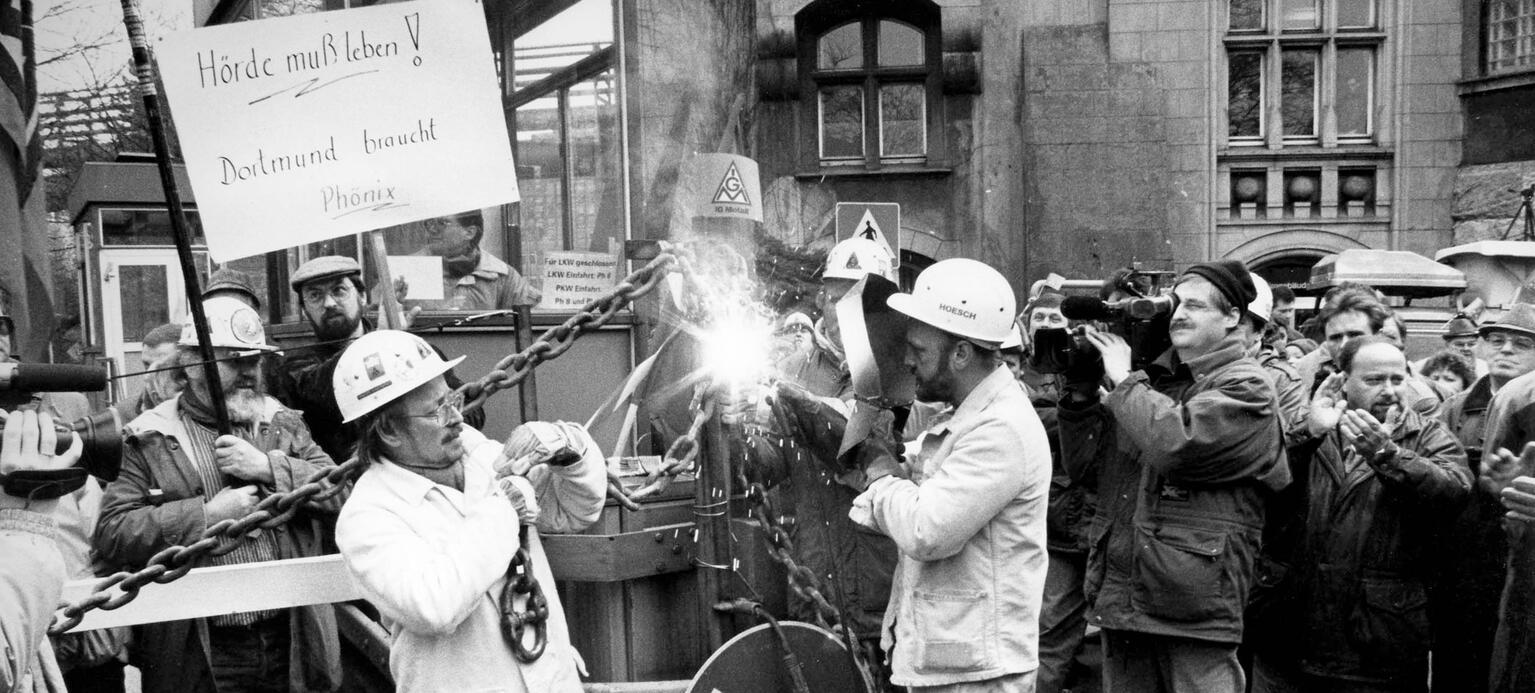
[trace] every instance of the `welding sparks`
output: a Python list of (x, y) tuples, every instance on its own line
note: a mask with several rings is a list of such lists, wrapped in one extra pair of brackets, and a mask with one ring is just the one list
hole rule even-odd
[(736, 315), (716, 322), (700, 334), (703, 348), (704, 368), (716, 382), (736, 390), (761, 382), (767, 377), (771, 368), (770, 351), (774, 335), (771, 322), (756, 315)]

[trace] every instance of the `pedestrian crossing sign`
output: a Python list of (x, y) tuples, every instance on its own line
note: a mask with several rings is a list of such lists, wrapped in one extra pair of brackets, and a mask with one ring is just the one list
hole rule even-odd
[(835, 221), (835, 233), (838, 241), (857, 236), (873, 240), (883, 245), (891, 254), (892, 258), (899, 259), (900, 241), (900, 205), (896, 203), (870, 202), (840, 202), (836, 204)]

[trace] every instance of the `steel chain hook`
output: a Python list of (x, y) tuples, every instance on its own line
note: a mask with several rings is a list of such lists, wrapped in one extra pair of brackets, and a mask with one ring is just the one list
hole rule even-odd
[[(541, 657), (547, 646), (548, 605), (539, 583), (533, 572), (533, 564), (527, 548), (528, 540), (528, 527), (524, 524), (519, 530), (518, 547), (510, 562), (500, 600), (500, 607), (502, 614), (502, 631), (517, 659), (524, 663), (532, 663)], [(533, 643), (531, 648), (524, 643), (525, 628), (533, 627)], [(515, 601), (518, 596), (526, 596), (526, 608), (518, 612)]]

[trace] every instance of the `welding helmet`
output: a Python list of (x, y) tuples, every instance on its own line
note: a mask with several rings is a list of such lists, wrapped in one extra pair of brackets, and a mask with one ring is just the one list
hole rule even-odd
[(349, 345), (339, 358), (333, 376), (333, 389), (338, 409), (345, 422), (351, 422), (405, 395), (420, 386), (445, 373), (462, 361), (464, 356), (445, 362), (433, 347), (418, 336), (403, 331), (379, 330), (364, 335)]
[(1016, 299), (1010, 284), (1002, 274), (987, 264), (969, 258), (954, 258), (937, 262), (920, 273), (910, 294), (898, 293), (887, 298), (889, 306), (912, 318), (949, 333), (993, 349), (998, 348), (1008, 338), (1016, 311)]
[(871, 273), (880, 276), (893, 282), (897, 281), (894, 260), (885, 246), (871, 239), (860, 237), (852, 237), (838, 243), (829, 251), (822, 279), (844, 279), (856, 281)]
[[(270, 352), (278, 350), (267, 343), (265, 331), (260, 317), (252, 307), (239, 299), (229, 296), (214, 296), (203, 301), (203, 310), (207, 319), (210, 342), (212, 347), (252, 351)], [(199, 347), (193, 317), (190, 313), (183, 324), (178, 346)]]

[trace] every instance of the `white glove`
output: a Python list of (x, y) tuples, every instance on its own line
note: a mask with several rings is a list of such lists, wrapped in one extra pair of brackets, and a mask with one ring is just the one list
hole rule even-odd
[(535, 491), (530, 481), (525, 476), (505, 476), (499, 480), (499, 485), (502, 492), (517, 511), (519, 522), (525, 524), (530, 524), (536, 521), (540, 514)]

